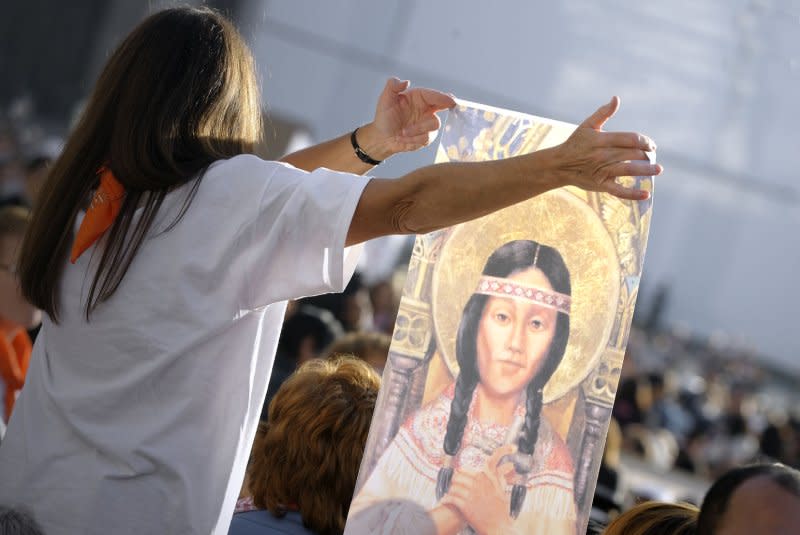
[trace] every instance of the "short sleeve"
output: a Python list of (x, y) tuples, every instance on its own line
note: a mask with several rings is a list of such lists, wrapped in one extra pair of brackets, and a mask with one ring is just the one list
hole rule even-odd
[(351, 221), (362, 192), (370, 178), (321, 168), (309, 173), (287, 164), (263, 161), (251, 156), (253, 165), (269, 165), (272, 173), (261, 173), (268, 177), (257, 201), (257, 210), (253, 218), (240, 231), (240, 245), (244, 263), (244, 295), (248, 308), (256, 308), (280, 301), (318, 294), (343, 291), (355, 271), (362, 246), (346, 248), (345, 243)]

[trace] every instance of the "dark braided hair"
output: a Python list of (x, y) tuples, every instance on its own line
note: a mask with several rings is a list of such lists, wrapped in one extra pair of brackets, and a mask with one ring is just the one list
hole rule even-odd
[[(451, 458), (456, 455), (460, 447), (474, 390), (480, 380), (477, 362), (477, 332), (489, 295), (473, 294), (467, 303), (458, 329), (456, 343), (456, 356), (460, 369), (456, 384), (444, 441), (444, 453)], [(571, 295), (569, 272), (559, 252), (554, 248), (529, 240), (517, 240), (504, 244), (488, 258), (482, 275), (498, 277), (508, 277), (516, 273), (535, 267), (539, 268), (546, 276), (555, 292)], [(559, 365), (565, 352), (569, 335), (569, 315), (558, 313), (555, 331), (546, 359), (527, 387), (526, 414), (518, 443), (519, 454), (533, 455), (537, 441), (543, 400), (543, 389)], [(526, 485), (517, 484), (513, 486), (510, 505), (510, 514), (514, 519), (519, 515), (526, 496)], [(446, 464), (439, 472), (437, 482), (437, 500), (448, 492), (454, 469)], [(514, 463), (518, 474), (524, 476), (530, 468)]]

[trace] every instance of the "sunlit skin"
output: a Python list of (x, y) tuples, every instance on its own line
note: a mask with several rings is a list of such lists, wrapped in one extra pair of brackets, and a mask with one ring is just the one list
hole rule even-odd
[[(539, 370), (546, 357), (555, 333), (557, 314), (556, 310), (525, 300), (500, 297), (489, 297), (478, 327), (477, 340), (477, 361), (480, 378), (475, 400), (478, 419), (485, 421), (491, 421), (508, 425), (512, 422), (515, 407), (521, 402), (528, 385)], [(543, 272), (536, 267), (510, 275), (506, 278), (518, 283), (552, 291), (552, 286)]]

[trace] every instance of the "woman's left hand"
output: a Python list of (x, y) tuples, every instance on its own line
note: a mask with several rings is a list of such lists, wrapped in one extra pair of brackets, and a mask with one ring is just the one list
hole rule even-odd
[(510, 516), (510, 498), (506, 492), (507, 482), (515, 470), (512, 462), (499, 463), (504, 456), (513, 454), (515, 450), (514, 445), (506, 445), (497, 449), (489, 458), (484, 469), (478, 472), (457, 471), (453, 476), (449, 491), (441, 500), (441, 504), (455, 506), (473, 529), (481, 535), (509, 534), (514, 532), (513, 520)]
[[(435, 138), (441, 123), (435, 112), (451, 108), (457, 104), (452, 96), (435, 90), (423, 88), (409, 88), (410, 83), (393, 77), (388, 80), (378, 100), (373, 122), (358, 131), (358, 141), (367, 152), (365, 145), (375, 146), (374, 151), (382, 156), (387, 157), (398, 152), (413, 151), (426, 146)], [(362, 130), (365, 138), (362, 141)], [(366, 139), (369, 135), (372, 139)]]

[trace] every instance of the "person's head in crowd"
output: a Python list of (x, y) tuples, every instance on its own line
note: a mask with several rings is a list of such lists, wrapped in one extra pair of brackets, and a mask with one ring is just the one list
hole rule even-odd
[(26, 301), (21, 292), (17, 271), (17, 264), (24, 236), (30, 220), (30, 212), (26, 207), (9, 205), (0, 208), (0, 318), (26, 328), (31, 328), (38, 324), (41, 318), (40, 312), (32, 305)]
[(630, 424), (635, 424), (642, 423), (645, 418), (645, 411), (651, 404), (651, 398), (648, 384), (645, 384), (638, 376), (632, 376), (621, 379), (618, 389), (613, 409), (613, 414), (623, 428)]
[(789, 441), (786, 436), (786, 427), (779, 426), (776, 422), (770, 421), (761, 434), (759, 438), (759, 447), (761, 453), (771, 459), (778, 461), (784, 461), (786, 445)]
[(14, 509), (0, 506), (0, 535), (43, 535), (43, 531), (33, 517), (25, 511), (18, 509)]
[(708, 468), (705, 457), (711, 437), (709, 430), (709, 424), (706, 420), (701, 420), (696, 422), (684, 439), (675, 462), (675, 467), (689, 472), (693, 472), (704, 476), (708, 474)]
[(699, 511), (695, 505), (681, 503), (677, 504), (652, 501), (646, 501), (635, 506), (614, 519), (603, 532), (603, 535), (694, 535)]
[(343, 292), (326, 294), (305, 298), (300, 303), (324, 309), (330, 311), (341, 324), (345, 331), (351, 332), (360, 330), (365, 316), (370, 315), (369, 304), (369, 299), (359, 273), (357, 271), (353, 276)]
[(25, 206), (25, 199), (23, 193), (23, 171), (20, 158), (18, 142), (15, 134), (9, 126), (0, 122), (0, 207), (7, 206)]
[(372, 285), (369, 289), (369, 294), (373, 317), (373, 324), (375, 328), (381, 332), (388, 334), (392, 333), (396, 319), (399, 303), (391, 280), (383, 280)]
[(382, 373), (386, 363), (391, 342), (391, 337), (386, 334), (378, 332), (351, 332), (335, 340), (324, 353), (327, 355), (334, 358), (340, 355), (352, 355), (365, 361), (373, 367), (378, 373)]
[(702, 504), (698, 522), (697, 535), (735, 535), (756, 534), (787, 535), (800, 533), (800, 472), (784, 465), (775, 463), (750, 465), (733, 469), (719, 477), (706, 494)]
[(28, 152), (25, 163), (25, 191), (27, 199), (32, 206), (36, 204), (46, 180), (48, 171), (51, 165), (57, 158), (60, 153), (62, 142), (56, 138), (47, 138), (39, 142)]
[(300, 515), (304, 525), (316, 534), (327, 535), (342, 533), (352, 497), (380, 385), (380, 377), (367, 363), (353, 357), (340, 357), (332, 360), (312, 360), (301, 366), (280, 388), (269, 406), (268, 423), (262, 425), (252, 449), (247, 478), (247, 488), (255, 506), (279, 517), (289, 514)]
[(291, 316), (285, 319), (278, 342), (277, 355), (282, 359), (286, 358), (293, 364), (292, 369), (298, 365), (312, 359), (321, 357), (324, 350), (338, 338), (344, 334), (340, 324), (336, 320), (331, 313), (326, 310), (302, 304)]
[(645, 380), (649, 386), (652, 402), (658, 401), (664, 396), (666, 387), (665, 377), (662, 372), (652, 371), (646, 375)]

